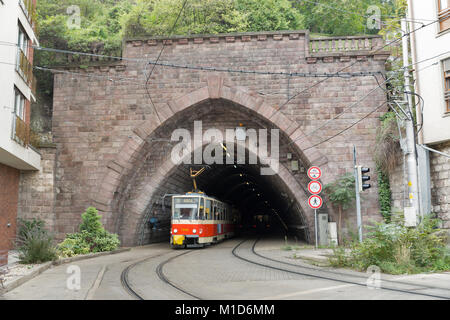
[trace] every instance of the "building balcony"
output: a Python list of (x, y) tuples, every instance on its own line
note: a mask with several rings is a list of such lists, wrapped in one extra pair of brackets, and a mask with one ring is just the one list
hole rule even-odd
[(36, 19), (36, 5), (35, 5), (33, 0), (19, 0), (19, 4), (23, 11), (30, 24), (33, 28), (35, 31), (36, 23), (35, 25)]
[(14, 114), (13, 117), (13, 136), (12, 134), (13, 140), (14, 140), (23, 146), (26, 147), (30, 144), (30, 126), (24, 121), (21, 118)]
[(13, 132), (12, 136), (15, 141), (24, 147), (31, 147), (36, 149), (40, 147), (41, 143), (41, 140), (38, 134), (31, 129), (29, 124), (16, 115), (13, 115), (14, 119), (13, 128)]
[(27, 57), (21, 49), (19, 49), (18, 57), (17, 70), (24, 80), (30, 87), (32, 86), (33, 78), (33, 67)]

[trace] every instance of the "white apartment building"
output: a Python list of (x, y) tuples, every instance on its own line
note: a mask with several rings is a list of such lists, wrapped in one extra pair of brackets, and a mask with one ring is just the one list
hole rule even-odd
[[(435, 150), (442, 153), (430, 152), (431, 211), (437, 214), (442, 219), (444, 228), (450, 229), (450, 160), (445, 154), (450, 154), (450, 0), (408, 0), (410, 29), (416, 31), (411, 33), (411, 46), (413, 63), (415, 64), (413, 73), (414, 77), (415, 90), (424, 100), (424, 105), (418, 106), (417, 111), (419, 144)], [(421, 23), (430, 25), (421, 28)]]
[[(423, 129), (420, 133), (420, 143), (431, 145), (442, 143), (450, 140), (450, 0), (409, 0), (410, 5), (409, 12), (411, 20), (420, 20), (427, 24), (438, 19), (442, 20), (415, 32), (411, 34), (413, 63), (419, 62), (431, 58), (429, 61), (418, 64), (415, 69), (415, 76), (417, 93), (421, 95), (425, 101), (425, 105), (418, 115), (421, 119), (423, 111)], [(421, 25), (414, 21), (411, 26), (412, 30), (417, 29)]]
[(5, 256), (12, 247), (12, 241), (15, 237), (19, 191), (20, 172), (30, 170), (41, 170), (41, 156), (31, 145), (32, 136), (30, 130), (31, 102), (35, 100), (34, 86), (35, 82), (33, 75), (33, 45), (38, 45), (38, 40), (35, 33), (35, 22), (36, 0), (0, 0), (0, 265), (5, 263)]

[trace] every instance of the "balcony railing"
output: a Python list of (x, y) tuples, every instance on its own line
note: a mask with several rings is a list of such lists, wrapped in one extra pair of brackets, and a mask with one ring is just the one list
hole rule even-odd
[(24, 53), (20, 48), (19, 50), (18, 59), (18, 63), (17, 67), (19, 72), (24, 79), (26, 83), (30, 85), (32, 82), (33, 73), (32, 75), (33, 68), (32, 65), (25, 54)]
[(347, 37), (331, 37), (315, 39), (310, 39), (310, 52), (313, 54), (319, 54), (340, 53), (362, 51), (370, 51), (379, 48), (383, 47), (383, 39), (377, 36), (351, 36)]
[(34, 27), (35, 21), (36, 11), (36, 7), (33, 0), (19, 0), (19, 4), (28, 20), (33, 27)]
[(30, 125), (28, 124), (18, 116), (14, 114), (13, 117), (13, 139), (20, 144), (25, 147), (31, 146), (35, 148), (39, 148), (42, 144), (40, 135), (35, 132), (31, 129)]
[(13, 139), (24, 146), (25, 147), (29, 145), (30, 143), (30, 126), (18, 116), (14, 114), (13, 131)]

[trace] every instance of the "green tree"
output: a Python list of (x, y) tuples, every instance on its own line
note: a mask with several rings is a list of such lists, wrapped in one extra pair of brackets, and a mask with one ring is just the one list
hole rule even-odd
[(326, 192), (329, 199), (335, 207), (337, 206), (339, 213), (338, 223), (339, 243), (342, 243), (342, 216), (343, 210), (350, 208), (356, 198), (355, 193), (355, 181), (353, 173), (348, 173), (344, 175), (339, 177), (333, 182), (329, 184), (324, 187), (324, 191)]

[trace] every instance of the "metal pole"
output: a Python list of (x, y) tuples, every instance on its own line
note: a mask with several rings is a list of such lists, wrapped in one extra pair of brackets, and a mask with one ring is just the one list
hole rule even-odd
[[(405, 93), (405, 98), (408, 103), (409, 116), (405, 122), (406, 126), (406, 136), (407, 146), (406, 157), (408, 173), (408, 197), (410, 206), (414, 208), (416, 215), (420, 214), (418, 183), (418, 171), (416, 152), (415, 131), (413, 113), (413, 103), (411, 94)], [(403, 58), (404, 71), (405, 91), (410, 91), (411, 88), (409, 74), (409, 68), (405, 67), (409, 65), (409, 56), (408, 37), (404, 36), (402, 40)], [(407, 23), (405, 19), (401, 19), (402, 34), (407, 35)]]
[(317, 211), (315, 208), (314, 212), (315, 210), (315, 248), (318, 249), (318, 231), (317, 227), (318, 229), (317, 215)]
[(356, 146), (354, 146), (353, 159), (354, 157), (354, 166), (355, 186), (356, 201), (357, 219), (357, 226), (358, 230), (359, 242), (362, 242), (362, 225), (361, 208), (360, 197), (359, 186), (358, 171), (356, 157)]

